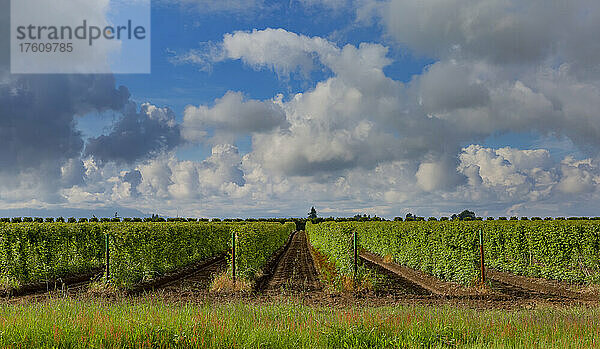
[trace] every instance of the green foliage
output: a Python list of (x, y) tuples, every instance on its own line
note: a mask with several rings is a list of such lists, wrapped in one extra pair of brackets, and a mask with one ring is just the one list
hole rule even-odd
[(235, 223), (231, 225), (233, 233), (237, 235), (236, 242), (236, 275), (250, 280), (254, 278), (257, 272), (263, 268), (273, 253), (283, 246), (288, 239), (291, 233), (296, 230), (296, 224), (292, 222), (287, 222), (283, 224), (279, 223), (256, 222), (254, 223)]
[(600, 282), (600, 222), (593, 220), (564, 220), (516, 220), (397, 222), (361, 222), (308, 224), (306, 229), (313, 245), (332, 260), (341, 272), (348, 273), (352, 270), (351, 241), (352, 231), (358, 232), (360, 247), (382, 256), (390, 256), (398, 263), (444, 279), (469, 284), (479, 279), (479, 231), (483, 231), (486, 265), (497, 269), (522, 275), (579, 282)]
[(295, 223), (258, 223), (160, 222), (119, 222), (89, 223), (83, 222), (75, 224), (61, 223), (0, 223), (0, 278), (7, 285), (14, 285), (63, 277), (77, 273), (89, 272), (105, 265), (105, 238), (108, 233), (110, 250), (110, 280), (116, 287), (129, 287), (136, 283), (151, 279), (190, 264), (222, 254), (230, 249), (232, 228), (238, 235), (237, 261), (241, 277), (251, 277), (262, 268), (273, 252), (282, 246), (295, 228)]
[(6, 280), (19, 284), (46, 280), (65, 276), (76, 273), (86, 272), (102, 266), (104, 262), (102, 251), (104, 244), (103, 226), (95, 224), (36, 223), (9, 224), (0, 222), (0, 276)]
[(597, 221), (589, 220), (560, 220), (548, 221), (534, 220), (532, 221), (506, 222), (500, 222), (485, 225), (484, 230), (487, 263), (497, 269), (530, 276), (581, 282), (600, 282), (600, 225)]
[(369, 224), (378, 225), (384, 223), (336, 222), (325, 222), (316, 224), (307, 221), (306, 229), (311, 245), (320, 252), (326, 255), (329, 260), (334, 264), (339, 272), (346, 275), (351, 275), (353, 272), (353, 230), (359, 224), (365, 225)]
[(324, 223), (316, 225), (307, 225), (307, 232), (313, 245), (332, 260), (340, 272), (347, 274), (353, 271), (352, 240), (352, 232), (356, 230), (360, 247), (382, 256), (391, 256), (397, 263), (417, 269), (447, 280), (456, 281), (467, 284), (472, 283), (479, 278), (479, 271), (477, 267), (478, 236), (474, 224), (457, 221), (430, 221), (382, 222)]
[(172, 271), (189, 264), (216, 256), (225, 252), (229, 248), (230, 225), (210, 223), (185, 223), (181, 222), (163, 223), (156, 222), (134, 223), (108, 223), (107, 228), (110, 233), (110, 264), (111, 282), (119, 287), (127, 287), (141, 281), (145, 281)]

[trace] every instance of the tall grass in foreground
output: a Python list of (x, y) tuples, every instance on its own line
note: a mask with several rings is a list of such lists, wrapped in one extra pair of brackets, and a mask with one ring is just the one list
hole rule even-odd
[(351, 308), (341, 309), (308, 307), (292, 303), (261, 305), (251, 305), (240, 303), (207, 305), (187, 304), (168, 304), (150, 300), (137, 302), (119, 301), (113, 304), (96, 301), (81, 302), (57, 299), (42, 303), (22, 305), (0, 305), (0, 347), (19, 348), (29, 347), (92, 348), (147, 348), (151, 347), (204, 348), (310, 348), (319, 347), (342, 348), (374, 348), (378, 347), (439, 348), (455, 347), (478, 348), (575, 348), (598, 347), (600, 339), (600, 310), (579, 308), (524, 310), (511, 312), (496, 310), (481, 311), (452, 307), (434, 307), (412, 306), (372, 308)]

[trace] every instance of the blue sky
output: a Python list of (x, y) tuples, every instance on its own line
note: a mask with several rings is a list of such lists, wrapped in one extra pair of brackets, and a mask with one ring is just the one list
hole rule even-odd
[[(157, 0), (152, 2), (151, 75), (10, 75), (6, 63), (0, 66), (0, 180), (0, 201), (6, 210), (75, 210), (92, 214), (101, 210), (212, 217), (303, 216), (313, 204), (322, 215), (348, 216), (364, 213), (392, 218), (410, 212), (425, 216), (451, 215), (468, 207), (480, 215), (506, 216), (511, 215), (538, 216), (595, 215), (600, 207), (600, 115), (600, 45), (593, 34), (600, 30), (600, 5), (591, 0), (548, 3), (544, 1), (454, 0), (449, 2), (386, 0), (311, 0), (269, 1)], [(0, 22), (5, 33), (8, 20), (6, 13)]]

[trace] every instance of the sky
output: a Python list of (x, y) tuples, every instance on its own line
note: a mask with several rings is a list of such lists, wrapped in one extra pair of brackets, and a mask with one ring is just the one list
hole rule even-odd
[(9, 0), (0, 1), (0, 215), (70, 212), (83, 216), (121, 211), (122, 215), (160, 214), (167, 216), (214, 217), (304, 217), (313, 205), (321, 216), (375, 215), (391, 218), (411, 213), (421, 216), (448, 216), (468, 208), (481, 216), (600, 216), (600, 41), (600, 3), (595, 0), (419, 0), (289, 0), (152, 0), (151, 74), (51, 75), (12, 75), (9, 68)]

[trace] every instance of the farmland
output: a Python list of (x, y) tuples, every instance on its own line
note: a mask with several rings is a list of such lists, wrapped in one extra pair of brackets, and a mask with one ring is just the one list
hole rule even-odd
[[(544, 343), (564, 344), (577, 337), (576, 346), (594, 346), (594, 337), (580, 326), (591, 326), (590, 331), (598, 331), (600, 223), (592, 220), (532, 221), (323, 222), (306, 224), (305, 231), (298, 231), (294, 222), (88, 222), (76, 223), (48, 222), (0, 223), (0, 259), (3, 297), (0, 312), (7, 321), (0, 322), (0, 344), (24, 342), (34, 346), (68, 346), (78, 337), (95, 346), (104, 338), (94, 328), (110, 332), (112, 339), (100, 346), (121, 346), (129, 342), (142, 346), (178, 345), (182, 347), (247, 347), (269, 342), (271, 347), (288, 347), (292, 345), (330, 347), (414, 346), (435, 347), (497, 347), (510, 346), (544, 347)], [(538, 323), (556, 316), (558, 337)], [(37, 328), (44, 329), (37, 336), (22, 325), (34, 317)], [(484, 251), (486, 283), (481, 284), (480, 251)], [(272, 327), (251, 326), (260, 319)], [(61, 321), (40, 314), (53, 311)], [(488, 327), (489, 321), (505, 325)], [(538, 337), (534, 345), (529, 336)], [(101, 312), (103, 324), (97, 324)], [(398, 318), (412, 319), (398, 323)]]

